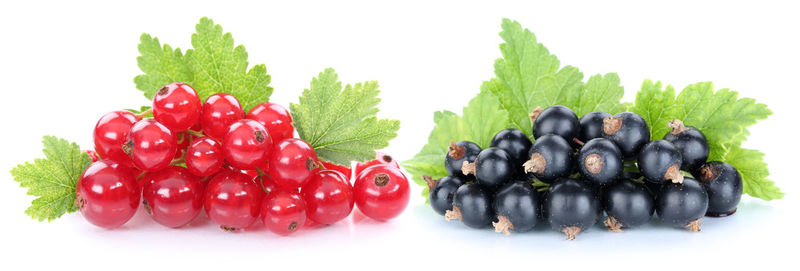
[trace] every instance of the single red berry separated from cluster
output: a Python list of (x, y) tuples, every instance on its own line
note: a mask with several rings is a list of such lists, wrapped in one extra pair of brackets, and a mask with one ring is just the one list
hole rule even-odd
[(399, 216), (407, 206), (410, 198), (409, 184), (407, 178), (399, 169), (389, 165), (375, 165), (364, 170), (358, 177), (355, 182), (354, 187), (355, 203), (362, 212), (367, 216), (376, 220), (387, 220)]
[(332, 163), (323, 161), (320, 161), (322, 168), (327, 169), (338, 171), (344, 175), (348, 181), (351, 179), (352, 173), (352, 169), (349, 167)]
[(122, 147), (125, 143), (131, 128), (140, 118), (128, 111), (113, 111), (102, 116), (95, 126), (93, 134), (95, 150), (101, 159), (110, 159), (127, 166), (134, 166), (130, 157), (124, 152)]
[(150, 214), (155, 221), (164, 226), (175, 228), (183, 226), (195, 219), (200, 212), (203, 206), (203, 196), (204, 188), (199, 178), (189, 173), (187, 169), (176, 166), (171, 166), (163, 170), (156, 172), (146, 173), (143, 178), (143, 188), (142, 195), (144, 199), (144, 205), (148, 214)]
[(190, 86), (184, 83), (177, 82), (165, 85), (155, 93), (152, 108), (154, 118), (174, 132), (178, 132), (185, 131), (198, 122), (201, 111), (201, 102), (195, 90)]
[(240, 172), (228, 170), (223, 170), (215, 175), (209, 182), (206, 188), (204, 196), (204, 206), (206, 213), (211, 220), (225, 230), (230, 231), (247, 227), (251, 225), (258, 219), (262, 201), (265, 195), (261, 187), (257, 184), (248, 176)]
[(141, 191), (130, 168), (110, 160), (101, 160), (92, 164), (84, 170), (77, 184), (75, 204), (87, 220), (94, 225), (105, 228), (115, 228), (127, 223), (135, 213), (139, 205)]
[(288, 110), (284, 107), (275, 103), (265, 102), (267, 103), (262, 103), (255, 106), (247, 113), (246, 118), (254, 120), (262, 124), (267, 130), (275, 143), (288, 138), (292, 138), (294, 134), (294, 128), (292, 124), (292, 118)]
[(203, 177), (212, 175), (218, 172), (222, 167), (224, 161), (221, 144), (214, 140), (208, 137), (199, 137), (193, 141), (187, 149), (187, 152), (185, 158), (185, 163), (189, 172), (197, 176)]
[(288, 235), (298, 230), (305, 225), (306, 219), (305, 201), (295, 192), (277, 191), (274, 193), (270, 193), (262, 203), (261, 218), (264, 225), (271, 231), (277, 234), (284, 235)]
[(309, 219), (321, 224), (332, 224), (346, 218), (351, 212), (354, 205), (353, 189), (349, 182), (346, 180), (344, 175), (336, 171), (330, 170), (322, 170), (315, 173), (301, 189), (301, 195), (306, 204), (306, 212)]
[(232, 95), (225, 93), (218, 93), (208, 97), (203, 105), (201, 115), (199, 120), (203, 131), (205, 135), (217, 140), (221, 141), (229, 131), (228, 127), (235, 122), (244, 118), (245, 115), (238, 100)]
[(396, 168), (400, 168), (398, 162), (391, 156), (387, 154), (380, 152), (376, 152), (376, 159), (371, 161), (363, 162), (358, 162), (356, 165), (356, 176), (366, 169), (372, 166), (377, 165), (388, 165)]
[(253, 120), (244, 119), (231, 124), (228, 133), (226, 134), (222, 143), (224, 156), (226, 161), (236, 168), (244, 170), (252, 170), (260, 167), (267, 161), (268, 157), (271, 153), (273, 144), (269, 135), (263, 126), (259, 123)]
[(289, 191), (294, 191), (303, 186), (319, 167), (318, 162), (318, 158), (313, 148), (306, 142), (300, 139), (290, 138), (282, 141), (275, 145), (275, 149), (271, 154), (269, 160), (269, 169), (270, 175), (277, 185)]
[(157, 171), (166, 168), (171, 162), (177, 149), (176, 136), (170, 129), (153, 119), (145, 119), (136, 123), (131, 129), (128, 135), (128, 140), (122, 147), (125, 152), (130, 155), (134, 165), (138, 168), (147, 171)]

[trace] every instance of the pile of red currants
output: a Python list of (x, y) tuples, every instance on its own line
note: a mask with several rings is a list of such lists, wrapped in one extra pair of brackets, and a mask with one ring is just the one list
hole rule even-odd
[[(212, 94), (203, 104), (193, 87), (183, 83), (171, 83), (159, 89), (155, 95), (152, 108), (153, 118), (144, 118), (147, 112), (136, 114), (126, 111), (116, 111), (106, 114), (97, 122), (94, 132), (95, 151), (88, 151), (94, 162), (82, 174), (77, 186), (75, 204), (88, 221), (100, 227), (113, 228), (123, 225), (134, 215), (141, 203), (156, 223), (175, 228), (190, 224), (204, 209), (209, 219), (225, 230), (232, 231), (249, 227), (260, 219), (270, 231), (283, 235), (293, 233), (308, 223), (329, 224), (345, 219), (356, 205), (366, 216), (381, 221), (397, 217), (406, 207), (409, 200), (409, 183), (396, 162), (388, 155), (379, 153), (376, 160), (356, 164), (354, 175), (351, 168), (322, 161), (309, 143), (295, 137), (292, 119), (287, 109), (275, 103), (259, 103), (246, 114), (235, 97), (225, 93)], [(351, 175), (356, 178), (351, 186)]]

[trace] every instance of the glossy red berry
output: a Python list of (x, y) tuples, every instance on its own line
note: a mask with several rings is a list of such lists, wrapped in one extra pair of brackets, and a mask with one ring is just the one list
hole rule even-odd
[(238, 100), (232, 95), (225, 93), (218, 93), (208, 97), (203, 105), (200, 119), (200, 123), (204, 134), (216, 140), (220, 141), (224, 138), (228, 131), (228, 127), (235, 122), (244, 118), (244, 113)]
[(191, 174), (184, 168), (176, 166), (171, 166), (163, 170), (156, 172), (147, 173), (143, 178), (143, 191), (144, 205), (147, 211), (155, 221), (162, 225), (175, 228), (183, 226), (194, 220), (201, 210), (203, 206), (203, 194), (204, 190), (199, 178)]
[(124, 151), (131, 156), (134, 165), (138, 168), (148, 172), (158, 171), (167, 167), (173, 159), (177, 149), (176, 135), (170, 129), (153, 119), (145, 119), (136, 123), (131, 129), (128, 135), (128, 141), (123, 146)]
[(224, 229), (230, 231), (247, 227), (251, 225), (258, 219), (261, 206), (261, 202), (265, 194), (259, 185), (258, 185), (248, 176), (240, 172), (224, 170), (215, 175), (209, 182), (206, 188), (204, 198), (204, 208), (209, 218)]
[(92, 164), (84, 170), (77, 185), (75, 203), (85, 218), (91, 223), (99, 227), (110, 228), (118, 227), (126, 223), (135, 213), (139, 205), (141, 191), (130, 168), (110, 160), (102, 160)]
[(268, 102), (262, 103), (255, 106), (249, 111), (246, 117), (248, 119), (256, 120), (264, 126), (272, 138), (275, 143), (279, 142), (284, 139), (292, 138), (294, 133), (294, 128), (292, 124), (292, 118), (288, 110), (284, 107), (278, 104)]
[(284, 235), (288, 235), (298, 230), (305, 225), (306, 217), (305, 203), (301, 197), (296, 193), (291, 192), (279, 191), (280, 192), (270, 193), (262, 203), (261, 218), (264, 225), (271, 231), (277, 234)]
[(245, 170), (250, 170), (258, 168), (266, 162), (272, 149), (272, 141), (269, 135), (261, 124), (253, 120), (243, 119), (232, 124), (222, 143), (223, 147), (223, 153), (226, 161), (235, 168)]
[(391, 156), (387, 154), (380, 152), (376, 152), (376, 159), (371, 161), (363, 162), (358, 162), (356, 165), (356, 177), (364, 170), (372, 166), (377, 165), (388, 165), (396, 168), (400, 168), (398, 162)]
[(201, 102), (195, 90), (190, 86), (184, 83), (177, 82), (165, 85), (155, 93), (152, 108), (154, 118), (174, 132), (178, 132), (185, 131), (198, 122), (201, 111)]
[(399, 216), (407, 206), (410, 198), (409, 184), (407, 179), (399, 169), (388, 165), (375, 165), (364, 170), (358, 177), (355, 182), (354, 187), (355, 203), (362, 212), (367, 216), (376, 220), (387, 220)]
[(140, 119), (132, 113), (127, 111), (113, 111), (102, 116), (95, 126), (93, 136), (94, 138), (95, 150), (101, 159), (109, 159), (127, 166), (133, 166), (131, 159), (123, 150), (122, 147), (125, 143), (132, 126)]
[(304, 185), (319, 167), (317, 155), (312, 147), (306, 142), (300, 139), (290, 138), (282, 141), (276, 144), (275, 149), (271, 154), (269, 160), (269, 167), (270, 175), (277, 185), (288, 190), (296, 190)]
[(91, 150), (86, 150), (84, 151), (90, 158), (92, 163), (97, 162), (99, 159), (100, 161), (99, 157), (95, 151)]
[(190, 173), (201, 177), (210, 176), (218, 172), (222, 167), (224, 161), (221, 144), (214, 140), (208, 137), (201, 137), (194, 140), (187, 149), (187, 152), (185, 158), (185, 163)]
[(321, 170), (312, 176), (301, 190), (301, 195), (306, 204), (306, 212), (309, 219), (321, 224), (331, 224), (346, 218), (351, 212), (354, 205), (353, 189), (349, 182), (345, 179), (344, 175), (336, 171), (330, 170)]
[(331, 163), (323, 161), (319, 161), (324, 169), (328, 169), (337, 171), (341, 173), (345, 176), (348, 181), (351, 179), (352, 173), (352, 169), (349, 167), (341, 165)]

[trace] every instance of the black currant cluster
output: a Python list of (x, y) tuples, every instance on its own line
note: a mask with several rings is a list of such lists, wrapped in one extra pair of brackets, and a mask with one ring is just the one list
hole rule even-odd
[(630, 112), (613, 115), (603, 112), (591, 112), (580, 118), (569, 108), (562, 106), (552, 106), (546, 109), (537, 108), (532, 114), (534, 142), (519, 129), (506, 129), (496, 134), (489, 148), (482, 150), (477, 144), (467, 141), (452, 142), (445, 159), (445, 165), (450, 176), (435, 180), (428, 178), (431, 208), (449, 220), (458, 219), (471, 228), (485, 228), (493, 225), (497, 232), (522, 232), (532, 230), (539, 220), (547, 221), (552, 228), (567, 235), (568, 240), (575, 239), (576, 235), (596, 224), (605, 212), (604, 223), (610, 231), (620, 232), (622, 227), (631, 228), (650, 222), (654, 210), (665, 224), (699, 231), (701, 218), (705, 216), (728, 216), (735, 212), (742, 193), (741, 177), (735, 168), (725, 162), (707, 162), (709, 147), (705, 136), (697, 128), (684, 126), (680, 119), (669, 122), (671, 130), (660, 140), (651, 141), (649, 126), (640, 115)]

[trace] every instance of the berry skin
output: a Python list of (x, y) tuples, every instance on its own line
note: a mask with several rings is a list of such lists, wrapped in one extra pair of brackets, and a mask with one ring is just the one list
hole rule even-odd
[(475, 183), (469, 183), (461, 186), (457, 189), (453, 197), (453, 205), (452, 210), (448, 210), (444, 217), (449, 221), (453, 219), (459, 219), (468, 227), (480, 229), (489, 227), (494, 217), (494, 215), (491, 204), (491, 195), (482, 187)]
[(87, 220), (94, 225), (105, 228), (116, 228), (130, 220), (138, 208), (141, 195), (141, 190), (130, 168), (110, 160), (101, 160), (88, 166), (82, 174), (77, 184), (75, 204)]
[(275, 145), (275, 149), (268, 158), (270, 175), (277, 185), (287, 190), (294, 191), (303, 186), (318, 169), (318, 158), (313, 148), (306, 142), (300, 139), (290, 138), (282, 141)]
[(453, 198), (456, 191), (459, 187), (467, 182), (462, 177), (454, 176), (448, 176), (442, 178), (437, 181), (430, 179), (429, 186), (429, 198), (430, 204), (434, 211), (441, 215), (445, 215), (447, 211), (451, 211), (453, 206)]
[(377, 165), (385, 164), (386, 165), (392, 166), (399, 169), (400, 167), (397, 161), (391, 156), (387, 154), (380, 152), (376, 152), (376, 159), (366, 162), (358, 162), (356, 165), (356, 175), (358, 175), (364, 170), (372, 166)]
[(612, 141), (618, 146), (623, 155), (623, 160), (630, 160), (635, 158), (642, 146), (650, 141), (650, 132), (647, 124), (641, 116), (635, 113), (629, 112), (622, 112), (610, 117), (605, 118), (603, 122), (603, 137)]
[(580, 124), (580, 131), (578, 139), (583, 142), (587, 142), (593, 139), (598, 138), (602, 138), (603, 136), (604, 119), (612, 116), (608, 113), (604, 112), (590, 112), (581, 117), (579, 122)]
[(610, 231), (618, 232), (622, 232), (622, 227), (630, 228), (639, 226), (648, 223), (654, 211), (654, 199), (652, 195), (644, 185), (633, 181), (629, 179), (622, 179), (610, 185), (604, 189), (602, 197), (603, 208), (608, 216), (604, 223), (608, 227)]
[(354, 201), (353, 188), (348, 181), (344, 179), (344, 175), (336, 171), (330, 170), (322, 170), (315, 173), (301, 189), (301, 196), (306, 203), (306, 210), (308, 218), (319, 224), (332, 224), (346, 218), (351, 212), (354, 205)]
[(98, 156), (102, 159), (109, 159), (129, 167), (133, 167), (133, 163), (129, 155), (124, 152), (122, 147), (125, 143), (132, 126), (141, 119), (129, 111), (113, 111), (102, 116), (98, 121), (94, 129), (93, 135), (95, 147)]
[(516, 181), (507, 184), (503, 187), (495, 194), (493, 204), (493, 211), (497, 216), (498, 222), (493, 222), (496, 232), (502, 232), (509, 236), (509, 230), (513, 230), (519, 232), (529, 231), (536, 225), (540, 208), (540, 199), (539, 195), (529, 182), (520, 181)]
[(686, 228), (694, 232), (700, 232), (700, 220), (705, 214), (709, 205), (709, 200), (707, 192), (699, 182), (691, 178), (686, 177), (682, 183), (668, 183), (662, 186), (656, 200), (656, 211), (658, 215), (667, 225)]
[(729, 216), (736, 212), (738, 203), (739, 203), (742, 195), (742, 181), (741, 176), (737, 170), (731, 165), (727, 163), (714, 161), (706, 163), (699, 168), (693, 176), (697, 177), (707, 192), (709, 200), (706, 216), (719, 217)]
[(587, 180), (597, 185), (608, 185), (621, 176), (624, 167), (621, 153), (617, 146), (608, 139), (600, 138), (596, 138), (588, 141), (578, 152), (577, 164), (581, 175)]
[(250, 226), (258, 219), (261, 208), (261, 204), (265, 194), (261, 187), (257, 184), (248, 176), (240, 172), (224, 170), (213, 176), (207, 185), (204, 195), (204, 208), (208, 216), (212, 221), (220, 226), (223, 230), (232, 231)]
[(542, 210), (544, 217), (550, 224), (552, 228), (567, 235), (567, 240), (574, 240), (577, 235), (597, 223), (601, 210), (600, 201), (594, 189), (587, 183), (583, 181), (569, 178), (562, 178), (549, 187), (543, 201)]
[(255, 106), (247, 113), (246, 118), (254, 120), (260, 123), (265, 127), (273, 141), (277, 143), (285, 139), (292, 138), (294, 135), (294, 128), (292, 124), (292, 118), (288, 110), (284, 107), (278, 104), (267, 102), (266, 103), (262, 103)]
[(341, 173), (345, 176), (348, 181), (351, 179), (352, 173), (352, 169), (349, 167), (344, 166), (331, 163), (319, 160), (323, 168), (326, 169), (334, 170)]
[(185, 161), (187, 168), (191, 174), (201, 177), (211, 176), (221, 170), (224, 159), (221, 145), (216, 141), (208, 137), (199, 137), (193, 141), (187, 149)]
[(210, 137), (221, 142), (229, 130), (229, 126), (239, 120), (243, 119), (245, 115), (238, 100), (232, 95), (225, 93), (218, 93), (208, 97), (203, 105), (199, 121), (205, 135)]
[(225, 136), (222, 142), (223, 155), (226, 161), (236, 168), (243, 170), (251, 170), (257, 168), (266, 162), (273, 147), (273, 143), (267, 132), (261, 124), (253, 120), (244, 119), (231, 124), (228, 132)]
[(144, 119), (133, 125), (128, 135), (128, 141), (122, 147), (124, 151), (130, 155), (134, 165), (138, 168), (149, 172), (158, 171), (167, 167), (173, 159), (177, 149), (177, 142), (176, 135), (167, 127), (153, 119)]
[(474, 175), (476, 178), (476, 183), (488, 189), (498, 188), (508, 182), (517, 172), (516, 168), (513, 165), (512, 159), (508, 153), (500, 148), (490, 147), (480, 152), (474, 163), (465, 164), (462, 170), (465, 175)]
[(529, 151), (529, 160), (523, 164), (525, 173), (532, 173), (535, 177), (544, 182), (549, 183), (559, 178), (569, 175), (573, 167), (574, 155), (573, 149), (567, 141), (560, 136), (554, 134), (550, 134), (541, 137), (536, 140)]
[(263, 223), (268, 229), (274, 233), (285, 236), (295, 232), (304, 226), (306, 222), (306, 205), (302, 198), (297, 193), (281, 191), (280, 192), (270, 193), (265, 199), (262, 204), (261, 211), (261, 219)]
[(388, 165), (376, 165), (366, 169), (359, 175), (354, 184), (354, 193), (355, 203), (359, 210), (369, 217), (376, 220), (383, 221), (394, 218), (401, 214), (408, 204), (410, 196), (410, 190), (408, 180), (398, 168)]
[(147, 211), (155, 221), (162, 225), (169, 227), (176, 228), (186, 225), (196, 218), (203, 206), (204, 187), (201, 183), (199, 178), (191, 174), (184, 168), (176, 166), (171, 166), (163, 170), (156, 172), (145, 174), (142, 194), (144, 199), (144, 205)]
[(643, 176), (649, 181), (657, 183), (663, 183), (669, 180), (675, 183), (681, 183), (683, 180), (683, 176), (680, 171), (681, 163), (681, 155), (674, 145), (668, 141), (664, 140), (657, 140), (647, 144), (642, 148), (638, 158), (638, 166)]
[(202, 107), (200, 99), (194, 89), (190, 86), (184, 83), (177, 82), (168, 84), (158, 90), (154, 96), (153, 105), (153, 115), (155, 119), (176, 133), (187, 130), (198, 122)]
[(532, 143), (525, 133), (517, 129), (504, 129), (496, 134), (492, 140), (490, 146), (499, 148), (504, 150), (512, 157), (514, 165), (517, 167), (521, 166), (528, 158), (528, 152), (532, 145)]
[(84, 151), (90, 158), (92, 163), (96, 162), (100, 159), (96, 152), (92, 150), (84, 150)]
[(462, 172), (462, 167), (464, 162), (473, 163), (482, 149), (475, 143), (468, 141), (451, 142), (448, 153), (446, 154), (445, 161), (445, 166), (448, 173), (452, 176), (467, 177)]
[(570, 108), (559, 105), (555, 105), (543, 110), (540, 108), (535, 109), (531, 116), (535, 118), (533, 125), (533, 135), (536, 140), (543, 136), (550, 134), (556, 134), (571, 142), (579, 136), (580, 130), (580, 124), (577, 116)]
[(670, 121), (669, 125), (673, 129), (665, 135), (663, 139), (673, 143), (682, 155), (682, 164), (681, 169), (689, 171), (694, 171), (704, 164), (707, 161), (709, 153), (709, 147), (707, 139), (702, 132), (695, 128), (690, 126), (684, 126), (680, 120), (677, 119)]

